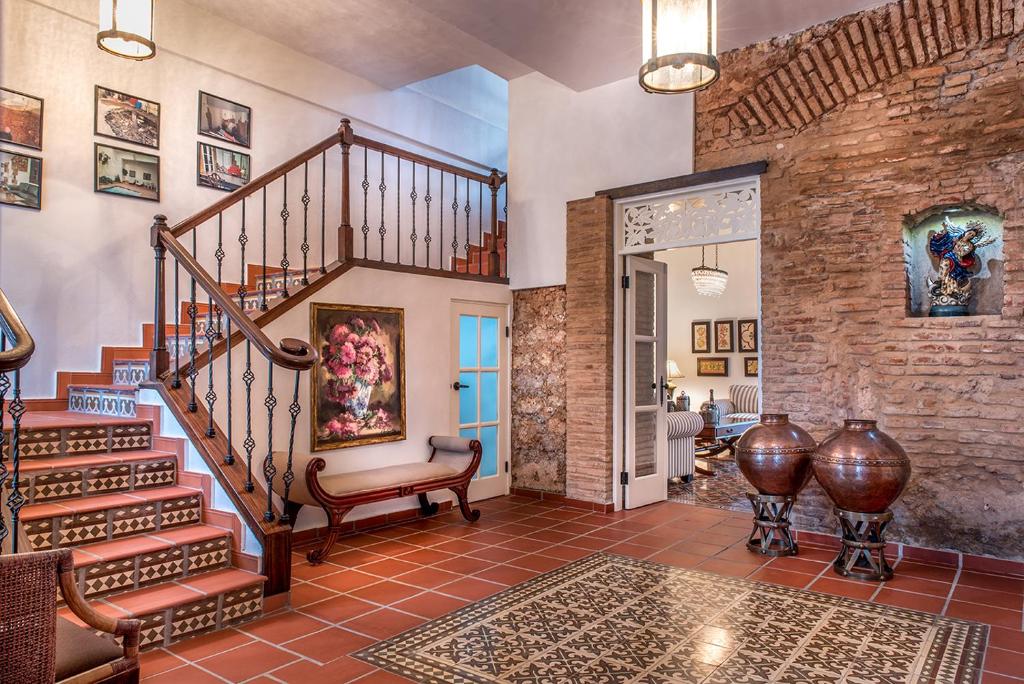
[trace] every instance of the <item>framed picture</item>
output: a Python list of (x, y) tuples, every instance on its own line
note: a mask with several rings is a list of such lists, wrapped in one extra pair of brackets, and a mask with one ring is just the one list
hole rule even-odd
[(728, 377), (729, 373), (729, 361), (728, 357), (704, 357), (697, 359), (697, 375), (711, 377)]
[(311, 374), (311, 447), (314, 452), (368, 444), (404, 440), (406, 436), (405, 373), (404, 362), (404, 310), (399, 308), (367, 307), (313, 302), (311, 306), (311, 341), (320, 354)]
[(740, 319), (738, 322), (738, 337), (739, 347), (738, 351), (742, 353), (755, 353), (759, 351), (759, 346), (758, 323), (757, 319)]
[(42, 172), (42, 159), (37, 157), (8, 151), (0, 150), (0, 204), (22, 207), (39, 210), (41, 206)]
[(155, 102), (97, 85), (95, 89), (94, 129), (96, 135), (106, 137), (153, 148), (159, 148), (160, 122), (160, 104)]
[(5, 88), (0, 88), (0, 142), (13, 144), (38, 150), (42, 150), (43, 114), (43, 99)]
[(712, 351), (711, 346), (711, 321), (695, 321), (691, 323), (692, 343), (692, 353), (709, 353)]
[(714, 323), (714, 345), (716, 353), (731, 352), (735, 352), (734, 331), (734, 320), (716, 320)]
[(758, 357), (744, 357), (744, 375), (747, 377), (757, 377), (759, 374), (759, 364)]
[(197, 185), (227, 191), (232, 191), (243, 186), (250, 181), (250, 155), (245, 153), (219, 147), (208, 143), (197, 142)]
[(95, 143), (94, 151), (95, 181), (95, 191), (103, 193), (153, 201), (160, 201), (160, 162), (158, 156), (99, 143)]
[(251, 147), (251, 108), (229, 100), (200, 91), (198, 109), (198, 133), (242, 146), (247, 148)]

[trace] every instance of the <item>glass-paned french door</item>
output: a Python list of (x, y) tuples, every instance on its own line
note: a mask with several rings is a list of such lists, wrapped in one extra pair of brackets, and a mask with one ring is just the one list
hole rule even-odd
[(665, 377), (667, 352), (667, 264), (646, 258), (627, 255), (625, 260), (628, 285), (625, 298), (625, 391), (624, 507), (634, 508), (667, 499), (667, 431), (665, 397), (667, 382)]
[(508, 398), (507, 307), (500, 305), (463, 302), (452, 302), (453, 363), (452, 401), (453, 433), (466, 438), (480, 440), (483, 450), (481, 464), (470, 488), (470, 499), (477, 500), (507, 494), (509, 485), (507, 465), (509, 458)]

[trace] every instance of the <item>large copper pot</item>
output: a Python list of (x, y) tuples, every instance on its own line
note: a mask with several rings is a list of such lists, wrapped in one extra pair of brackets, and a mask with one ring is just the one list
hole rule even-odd
[(876, 420), (845, 420), (844, 426), (821, 442), (813, 458), (813, 471), (816, 478), (838, 508), (849, 511), (868, 513), (881, 513), (887, 510), (901, 494), (909, 479), (911, 471), (911, 462), (903, 448), (891, 437), (877, 428)]
[(802, 428), (789, 422), (787, 414), (762, 414), (760, 423), (748, 429), (735, 444), (735, 458), (739, 468), (748, 481), (762, 494), (778, 496), (794, 496), (805, 486), (811, 475), (811, 459), (817, 445), (814, 439)]

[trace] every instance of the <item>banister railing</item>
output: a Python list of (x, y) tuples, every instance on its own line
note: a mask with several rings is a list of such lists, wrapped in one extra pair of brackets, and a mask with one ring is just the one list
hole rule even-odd
[[(21, 451), (20, 446), (21, 421), (26, 409), (21, 392), (21, 369), (28, 364), (35, 350), (35, 342), (4, 292), (0, 289), (0, 497), (4, 498), (0, 505), (6, 507), (6, 511), (0, 510), (0, 549), (7, 549), (17, 554), (21, 535), (19, 515), (27, 500), (21, 489), (20, 472)], [(5, 423), (5, 410), (11, 421), (9, 427)]]
[[(495, 170), (485, 174), (355, 134), (348, 120), (343, 120), (337, 132), (170, 228), (164, 216), (156, 216), (150, 234), (155, 260), (154, 336), (150, 362), (151, 386), (158, 390), (264, 549), (264, 566), (270, 593), (288, 589), (290, 530), (288, 492), (295, 475), (291, 467), (298, 418), (303, 410), (299, 395), (302, 373), (314, 366), (318, 352), (305, 341), (287, 339), (274, 343), (260, 328), (276, 314), (263, 314), (304, 288), (354, 266), (361, 266), (506, 283), (506, 176)], [(275, 450), (288, 452), (286, 471), (278, 473), (272, 457)], [(274, 483), (279, 476), (284, 484), (284, 500), (274, 499)], [(286, 412), (277, 409), (282, 388), (290, 400)], [(226, 173), (218, 160), (208, 172)]]

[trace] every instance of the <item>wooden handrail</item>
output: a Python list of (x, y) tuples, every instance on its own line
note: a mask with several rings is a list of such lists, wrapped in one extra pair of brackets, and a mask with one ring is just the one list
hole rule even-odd
[(0, 351), (0, 373), (16, 370), (25, 366), (29, 361), (35, 350), (35, 344), (31, 335), (9, 301), (4, 292), (0, 289), (0, 331), (13, 341), (13, 347), (5, 351)]
[[(173, 235), (166, 225), (166, 218), (159, 214), (155, 219), (153, 228), (155, 235), (154, 239), (170, 253), (189, 276), (195, 279), (197, 283), (237, 328), (237, 330), (259, 350), (262, 355), (277, 366), (294, 370), (309, 370), (317, 360), (317, 354), (313, 347), (307, 342), (291, 338), (284, 338), (277, 347), (265, 334), (245, 313), (232, 297), (223, 290), (211, 276)], [(161, 336), (158, 329), (157, 337)]]
[(490, 174), (483, 174), (476, 172), (444, 162), (385, 143), (361, 136), (355, 135), (353, 139), (353, 145), (363, 146), (369, 149), (380, 151), (407, 161), (411, 161), (436, 169), (444, 171), (488, 185), (491, 178)]

